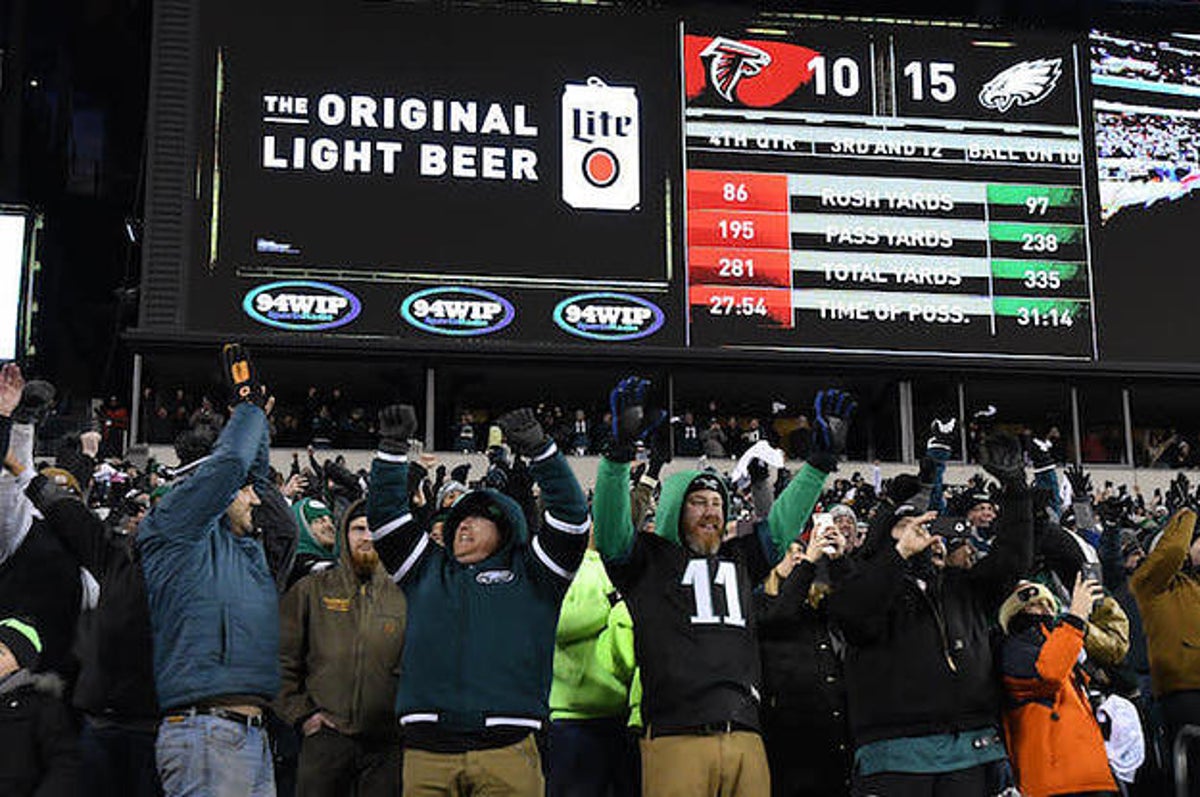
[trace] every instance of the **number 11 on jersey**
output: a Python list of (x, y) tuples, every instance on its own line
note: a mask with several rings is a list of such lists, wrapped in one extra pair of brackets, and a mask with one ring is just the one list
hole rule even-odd
[[(686, 567), (681, 584), (692, 588), (695, 605), (695, 611), (689, 620), (695, 624), (723, 624), (741, 627), (745, 627), (746, 623), (740, 602), (736, 567), (733, 562), (723, 561), (718, 563), (715, 579), (710, 583), (708, 561), (704, 559), (691, 559)], [(719, 616), (714, 612), (713, 589), (714, 584), (724, 589), (725, 616)]]

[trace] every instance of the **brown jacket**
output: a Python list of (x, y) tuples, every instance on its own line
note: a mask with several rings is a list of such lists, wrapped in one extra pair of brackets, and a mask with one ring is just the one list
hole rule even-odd
[(385, 737), (398, 734), (394, 711), (400, 661), (406, 622), (406, 602), (403, 594), (379, 564), (368, 581), (361, 580), (353, 571), (344, 521), (339, 531), (341, 538), (341, 558), (337, 566), (302, 578), (285, 594), (280, 609), (280, 660), (283, 685), (274, 705), (281, 718), (297, 727), (318, 710), (325, 712), (343, 734)]
[(1172, 517), (1158, 543), (1130, 578), (1130, 585), (1140, 610), (1147, 639), (1153, 688), (1156, 696), (1179, 691), (1200, 689), (1200, 580), (1192, 573), (1184, 572), (1196, 522), (1196, 512), (1184, 509)]
[(1128, 618), (1118, 602), (1112, 596), (1105, 596), (1098, 606), (1094, 608), (1085, 626), (1085, 648), (1088, 658), (1104, 668), (1119, 665), (1124, 659), (1130, 647)]

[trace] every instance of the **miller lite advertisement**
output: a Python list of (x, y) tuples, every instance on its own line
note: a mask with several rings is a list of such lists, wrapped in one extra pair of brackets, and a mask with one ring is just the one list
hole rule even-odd
[(641, 194), (639, 106), (635, 87), (608, 86), (600, 78), (592, 77), (583, 85), (569, 84), (564, 88), (562, 101), (563, 151), (562, 189), (564, 202), (577, 209), (629, 211), (639, 206)]
[(211, 130), (200, 137), (215, 143), (200, 169), (201, 187), (211, 193), (207, 275), (265, 271), (288, 277), (295, 271), (384, 274), (393, 279), (462, 281), (512, 279), (529, 286), (553, 286), (585, 280), (617, 288), (641, 282), (665, 288), (671, 272), (669, 193), (679, 187), (678, 31), (671, 19), (651, 14), (512, 13), (466, 9), (448, 12), (402, 4), (333, 4), (317, 0), (296, 3), (214, 0), (206, 49)]

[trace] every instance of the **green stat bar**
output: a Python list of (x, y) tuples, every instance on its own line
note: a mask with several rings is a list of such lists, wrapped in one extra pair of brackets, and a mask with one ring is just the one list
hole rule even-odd
[(1032, 204), (1035, 209), (1042, 207), (1038, 200), (1046, 199), (1046, 207), (1057, 208), (1078, 208), (1082, 206), (1082, 190), (1078, 187), (1034, 185), (1001, 185), (987, 185), (987, 200), (992, 205), (1008, 205), (1028, 207)]
[(1049, 316), (1052, 312), (1061, 318), (1065, 316), (1073, 320), (1081, 320), (1080, 316), (1086, 311), (1088, 300), (1026, 298), (1008, 297), (996, 297), (992, 300), (995, 314), (1002, 317), (1020, 317), (1023, 309), (1026, 313), (1035, 312), (1043, 316)]
[(1027, 243), (1025, 236), (1033, 235), (1054, 236), (1058, 244), (1073, 244), (1083, 242), (1084, 229), (1082, 225), (995, 222), (989, 224), (989, 235), (992, 241), (1011, 242), (1020, 244)]
[(1077, 262), (1009, 260), (1003, 259), (991, 261), (992, 274), (996, 279), (1025, 280), (1029, 272), (1038, 272), (1057, 273), (1061, 282), (1067, 282), (1073, 280), (1084, 272), (1084, 264)]

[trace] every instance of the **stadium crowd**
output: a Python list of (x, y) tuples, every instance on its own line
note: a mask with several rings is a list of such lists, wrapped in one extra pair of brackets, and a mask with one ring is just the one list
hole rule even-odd
[[(488, 446), (485, 473), (411, 449), (419, 425), (413, 407), (393, 404), (359, 420), (377, 448), (369, 472), (313, 450), (284, 474), (270, 467), (271, 419), (280, 415), (245, 350), (233, 343), (222, 350), (228, 401), (146, 403), (154, 417), (164, 409), (180, 463), (139, 469), (103, 453), (103, 428), (69, 437), (51, 462), (34, 462), (32, 440), (53, 404), (53, 387), (7, 364), (0, 371), (0, 643), (0, 794), (9, 795), (673, 795), (1167, 795), (1190, 773), (1189, 794), (1200, 794), (1192, 733), (1200, 734), (1200, 493), (1181, 475), (1153, 496), (1093, 481), (1081, 467), (1062, 467), (1055, 436), (1011, 435), (995, 406), (974, 413), (965, 439), (981, 471), (966, 484), (947, 485), (944, 475), (961, 437), (954, 417), (932, 421), (918, 471), (884, 479), (877, 472), (837, 474), (856, 409), (854, 397), (830, 388), (781, 436), (760, 422), (669, 415), (647, 404), (648, 382), (630, 376), (579, 416), (548, 406), (508, 411), (485, 436), (467, 416), (472, 448)], [(563, 454), (602, 453), (594, 487), (585, 491)], [(694, 471), (672, 464), (672, 452), (710, 458)], [(338, 413), (314, 402), (312, 418)], [(804, 459), (789, 471), (784, 453)]]

